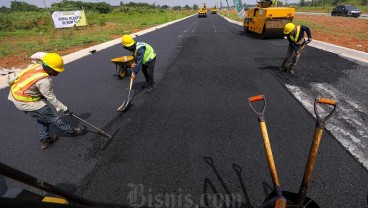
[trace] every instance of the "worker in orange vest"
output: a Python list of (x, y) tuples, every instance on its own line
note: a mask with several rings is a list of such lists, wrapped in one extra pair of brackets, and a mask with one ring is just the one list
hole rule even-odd
[(69, 133), (73, 136), (84, 135), (87, 131), (85, 126), (78, 128), (73, 128), (61, 120), (59, 116), (52, 111), (45, 101), (46, 100), (54, 106), (58, 112), (62, 111), (67, 115), (71, 115), (72, 113), (65, 105), (58, 100), (54, 94), (51, 76), (57, 76), (59, 73), (64, 71), (64, 64), (62, 59), (57, 53), (48, 53), (42, 57), (42, 64), (34, 64), (23, 70), (18, 73), (12, 74), (12, 78), (7, 79), (8, 83), (11, 87), (8, 99), (13, 102), (16, 107), (30, 116), (36, 119), (39, 129), (39, 137), (42, 149), (46, 149), (58, 139), (57, 135), (49, 136), (49, 127), (50, 125), (60, 130), (65, 133)]

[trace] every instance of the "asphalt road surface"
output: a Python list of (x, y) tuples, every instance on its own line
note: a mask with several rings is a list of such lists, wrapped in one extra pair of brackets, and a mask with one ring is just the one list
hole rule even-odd
[[(287, 40), (260, 40), (252, 35), (243, 33), (241, 27), (230, 23), (218, 15), (208, 15), (207, 19), (195, 16), (136, 38), (152, 45), (158, 54), (155, 70), (156, 87), (152, 93), (147, 94), (140, 89), (144, 81), (141, 72), (134, 86), (135, 94), (131, 108), (126, 113), (117, 113), (116, 109), (127, 96), (130, 79), (120, 80), (112, 76), (115, 72), (115, 67), (109, 60), (115, 57), (128, 54), (120, 44), (68, 64), (64, 73), (53, 79), (57, 97), (78, 115), (108, 132), (121, 129), (104, 151), (98, 149), (106, 139), (90, 128), (87, 135), (74, 138), (65, 136), (49, 149), (43, 151), (37, 139), (37, 127), (35, 121), (16, 109), (7, 99), (8, 90), (0, 92), (2, 103), (0, 114), (1, 142), (0, 149), (0, 161), (54, 184), (62, 183), (77, 186), (76, 193), (89, 199), (111, 203), (119, 203), (161, 207), (188, 207), (203, 206), (206, 195), (208, 205), (214, 208), (224, 204), (218, 199), (230, 193), (231, 199), (245, 207), (258, 207), (272, 190), (272, 185), (257, 118), (248, 106), (247, 98), (259, 94), (265, 95), (267, 100), (266, 121), (282, 189), (292, 192), (298, 192), (302, 179), (316, 123), (315, 119), (289, 91), (285, 84), (308, 88), (308, 84), (322, 80), (331, 83), (345, 76), (346, 67), (361, 69), (364, 76), (367, 68), (341, 58), (336, 55), (310, 47), (305, 49), (294, 76), (280, 75), (277, 70), (287, 49)], [(329, 132), (324, 131), (311, 182), (307, 195), (322, 207), (367, 207), (368, 181), (368, 172)], [(2, 192), (18, 184), (11, 181), (1, 182)], [(63, 117), (75, 126), (82, 124), (74, 118)], [(322, 71), (323, 66), (329, 69)]]

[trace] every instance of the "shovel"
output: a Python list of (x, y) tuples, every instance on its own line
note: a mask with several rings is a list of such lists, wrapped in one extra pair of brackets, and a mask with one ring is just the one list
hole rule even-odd
[[(316, 115), (317, 120), (316, 127), (314, 134), (314, 136), (309, 155), (305, 170), (304, 175), (301, 186), (299, 190), (297, 204), (302, 208), (306, 197), (307, 189), (311, 180), (312, 173), (314, 168), (315, 161), (318, 151), (319, 147), (326, 121), (330, 118), (335, 111), (337, 107), (337, 102), (333, 100), (326, 98), (316, 98), (315, 100), (314, 107), (314, 111)], [(334, 106), (331, 112), (326, 116), (325, 117), (321, 117), (317, 108), (317, 104), (322, 104)]]
[(71, 116), (72, 116), (85, 123), (95, 129), (108, 138), (107, 142), (106, 140), (105, 143), (100, 147), (103, 151), (107, 145), (111, 140), (117, 133), (119, 130), (120, 129), (115, 130), (112, 135), (110, 135), (103, 131), (102, 129), (98, 128), (95, 126), (86, 121), (72, 113)]
[[(292, 55), (289, 58), (285, 63), (284, 68), (285, 68), (287, 73), (291, 72), (290, 71), (291, 66), (294, 58), (297, 54), (297, 52), (301, 53), (305, 46), (311, 42), (309, 40), (305, 40), (305, 41), (298, 50), (299, 51), (293, 51)], [(282, 69), (280, 69), (280, 72), (282, 72)]]
[(119, 106), (117, 110), (118, 112), (122, 112), (126, 110), (132, 99), (131, 94), (133, 84), (134, 80), (132, 77), (130, 80), (130, 86), (127, 100), (123, 100), (125, 101)]
[[(271, 175), (274, 187), (274, 191), (276, 192), (277, 196), (266, 201), (261, 207), (271, 207), (269, 206), (276, 208), (286, 208), (287, 206), (287, 202), (285, 197), (283, 197), (278, 177), (274, 160), (270, 142), (269, 139), (265, 121), (265, 117), (264, 114), (266, 106), (266, 100), (264, 96), (265, 95), (259, 95), (248, 98), (250, 109), (257, 115), (262, 135), (268, 163), (270, 174)], [(257, 112), (252, 106), (252, 102), (256, 102), (257, 101), (263, 101), (263, 108), (261, 112)]]

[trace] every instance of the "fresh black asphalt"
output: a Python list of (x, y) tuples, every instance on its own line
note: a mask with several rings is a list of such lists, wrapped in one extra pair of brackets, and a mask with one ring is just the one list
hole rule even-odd
[[(259, 40), (255, 36), (243, 33), (241, 27), (230, 23), (217, 15), (209, 15), (205, 18), (193, 17), (136, 38), (152, 45), (157, 54), (155, 73), (156, 85), (154, 91), (148, 94), (140, 90), (143, 80), (141, 72), (134, 86), (136, 94), (130, 108), (126, 113), (117, 113), (116, 109), (127, 96), (129, 79), (120, 80), (112, 76), (116, 67), (109, 61), (117, 56), (129, 54), (117, 45), (66, 65), (66, 71), (53, 79), (57, 97), (78, 115), (108, 132), (121, 129), (105, 150), (101, 151), (99, 147), (106, 139), (90, 128), (90, 134), (78, 138), (64, 137), (48, 150), (41, 150), (37, 137), (37, 126), (33, 120), (15, 108), (7, 99), (8, 90), (1, 91), (2, 109), (0, 113), (1, 138), (0, 157), (4, 163), (55, 184), (62, 183), (77, 185), (77, 193), (89, 199), (111, 203), (131, 203), (135, 190), (138, 195), (138, 204), (164, 207), (164, 194), (171, 194), (176, 200), (173, 207), (200, 204), (200, 198), (206, 193), (230, 193), (241, 196), (243, 207), (258, 207), (272, 190), (272, 183), (269, 173), (261, 135), (256, 115), (249, 108), (247, 98), (261, 93), (267, 98), (266, 121), (282, 189), (293, 192), (298, 192), (312, 139), (316, 121), (286, 89), (282, 83), (291, 82), (301, 76), (289, 77), (279, 76), (277, 70), (287, 49), (287, 40)], [(320, 146), (311, 183), (307, 195), (323, 207), (367, 207), (368, 179), (367, 171), (325, 130)], [(333, 63), (351, 63), (335, 55), (308, 47), (304, 52), (300, 62), (301, 66), (316, 69), (303, 80), (312, 82), (323, 77), (315, 75), (320, 67)], [(65, 117), (66, 121), (76, 125), (82, 124), (73, 118)], [(344, 65), (334, 64), (334, 70), (343, 69)], [(187, 196), (186, 200), (178, 200), (179, 196)]]

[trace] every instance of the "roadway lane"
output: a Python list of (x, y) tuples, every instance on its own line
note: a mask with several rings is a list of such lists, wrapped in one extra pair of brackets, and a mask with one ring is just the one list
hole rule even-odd
[[(37, 129), (33, 120), (15, 109), (10, 102), (3, 102), (3, 109), (0, 113), (1, 138), (0, 155), (1, 161), (53, 183), (68, 183), (79, 185), (79, 193), (93, 199), (129, 203), (128, 196), (133, 184), (144, 184), (146, 198), (159, 193), (170, 193), (176, 196), (190, 194), (196, 202), (206, 187), (211, 190), (210, 183), (220, 192), (224, 189), (214, 171), (202, 157), (213, 158), (218, 173), (232, 193), (240, 193), (247, 207), (260, 204), (271, 185), (257, 120), (247, 107), (246, 98), (256, 94), (266, 94), (269, 103), (266, 116), (281, 183), (286, 190), (297, 191), (300, 183), (314, 129), (314, 120), (280, 83), (280, 77), (273, 72), (283, 57), (287, 43), (283, 40), (259, 40), (243, 34), (240, 27), (227, 22), (217, 15), (209, 15), (208, 18), (191, 18), (137, 38), (151, 44), (159, 54), (155, 76), (158, 85), (153, 94), (140, 93), (134, 99), (132, 108), (126, 114), (117, 114), (115, 110), (125, 97), (129, 80), (118, 80), (113, 77), (114, 67), (108, 60), (127, 53), (118, 45), (66, 65), (67, 71), (54, 79), (57, 96), (75, 112), (99, 127), (105, 127), (108, 133), (120, 127), (120, 132), (105, 151), (99, 151), (98, 146), (102, 144), (103, 138), (92, 133), (79, 138), (67, 138), (59, 140), (52, 148), (42, 151), (37, 140)], [(366, 207), (367, 173), (329, 134), (325, 133), (317, 160), (316, 167), (308, 195), (313, 197), (322, 207)], [(331, 58), (331, 54), (312, 48), (306, 48), (313, 59), (303, 60), (303, 65), (318, 66), (324, 57)], [(242, 166), (243, 190), (231, 164)], [(1, 91), (0, 98), (6, 101), (7, 91)], [(74, 119), (65, 118), (76, 125), (80, 123)], [(345, 62), (338, 57), (332, 56), (338, 63)], [(137, 82), (140, 86), (143, 81), (141, 75)], [(336, 71), (342, 66), (336, 65)]]
[[(302, 178), (315, 126), (315, 120), (287, 90), (282, 83), (284, 78), (277, 75), (275, 71), (279, 66), (287, 47), (287, 40), (259, 40), (250, 35), (243, 34), (241, 27), (229, 23), (218, 15), (209, 15), (208, 18), (192, 18), (142, 36), (141, 39), (151, 43), (158, 52), (157, 71), (159, 81), (154, 93), (147, 95), (143, 93), (136, 96), (133, 107), (123, 115), (115, 117), (108, 127), (123, 129), (105, 152), (91, 151), (90, 158), (95, 158), (98, 162), (79, 187), (79, 193), (91, 199), (109, 202), (130, 203), (135, 196), (138, 204), (164, 206), (166, 193), (170, 198), (168, 202), (174, 203), (174, 207), (197, 204), (204, 193), (224, 193), (229, 192), (241, 196), (244, 207), (252, 207), (260, 205), (272, 186), (256, 116), (249, 109), (246, 98), (259, 94), (265, 94), (268, 101), (266, 119), (281, 184), (284, 190), (297, 192)], [(367, 207), (367, 191), (368, 173), (329, 133), (325, 131), (321, 144), (308, 194), (322, 207)], [(317, 68), (322, 58), (331, 58), (330, 53), (308, 47), (308, 55), (313, 58), (307, 60), (302, 58), (303, 64)], [(117, 49), (111, 48), (97, 55), (106, 59)], [(234, 164), (242, 169), (239, 179), (235, 169)], [(334, 60), (329, 61), (341, 61), (341, 57), (333, 56)], [(169, 52), (175, 45), (177, 54)], [(106, 105), (116, 102), (112, 98)]]
[[(96, 130), (89, 128), (90, 134), (74, 138), (65, 135), (49, 149), (42, 151), (38, 138), (38, 131), (36, 122), (31, 118), (18, 110), (14, 106), (7, 98), (9, 89), (0, 91), (0, 98), (3, 102), (0, 114), (1, 137), (0, 154), (0, 160), (4, 163), (52, 183), (78, 184), (93, 168), (97, 160), (94, 153), (106, 139), (96, 134)], [(75, 113), (84, 119), (98, 127), (105, 128), (107, 133), (112, 133), (116, 128), (110, 128), (111, 124), (116, 120), (130, 121), (125, 116), (116, 112), (117, 107), (126, 99), (129, 86), (129, 79), (120, 80), (112, 75), (115, 74), (115, 65), (110, 62), (111, 59), (122, 55), (129, 55), (129, 52), (123, 49), (121, 44), (105, 49), (94, 54), (70, 63), (65, 66), (66, 70), (53, 80), (56, 96)], [(159, 54), (156, 66), (155, 79), (159, 81), (182, 46), (182, 41), (183, 30), (179, 27), (163, 34), (152, 34), (144, 39), (152, 45)], [(193, 28), (197, 22), (185, 20), (179, 23), (182, 27)], [(74, 126), (81, 124), (78, 120), (68, 117), (62, 118)], [(136, 86), (142, 86), (144, 78), (141, 74), (136, 81)], [(121, 139), (125, 133), (122, 128), (115, 139)], [(133, 103), (138, 107), (141, 101), (137, 100)], [(141, 97), (146, 98), (146, 93), (142, 93)], [(60, 133), (51, 128), (51, 132)]]

